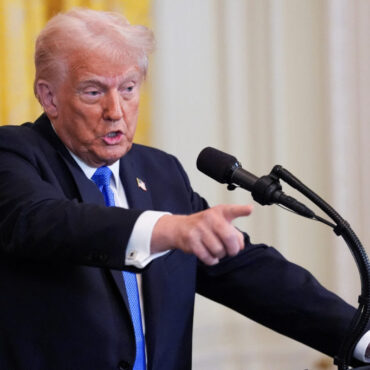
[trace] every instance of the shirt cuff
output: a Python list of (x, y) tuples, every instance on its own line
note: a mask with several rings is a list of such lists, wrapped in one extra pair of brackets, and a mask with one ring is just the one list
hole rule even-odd
[(362, 337), (359, 341), (356, 346), (353, 354), (356, 359), (366, 363), (370, 363), (370, 358), (365, 356), (365, 355), (367, 348), (370, 344), (370, 331), (367, 331)]
[(145, 211), (137, 219), (127, 245), (126, 252), (125, 264), (139, 268), (143, 268), (153, 260), (167, 253), (169, 251), (151, 254), (150, 251), (150, 245), (152, 233), (156, 222), (163, 216), (170, 213), (166, 212), (152, 211)]

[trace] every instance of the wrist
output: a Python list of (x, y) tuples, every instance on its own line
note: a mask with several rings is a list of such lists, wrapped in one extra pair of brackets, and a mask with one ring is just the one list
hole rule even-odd
[(159, 218), (155, 225), (153, 229), (151, 241), (151, 253), (159, 253), (171, 249), (173, 249), (176, 244), (176, 232), (178, 223), (183, 216), (174, 215), (170, 215), (166, 214)]

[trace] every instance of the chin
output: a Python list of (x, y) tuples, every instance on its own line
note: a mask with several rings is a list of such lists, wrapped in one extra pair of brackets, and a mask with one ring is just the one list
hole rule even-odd
[(117, 151), (116, 153), (110, 153), (107, 155), (101, 157), (102, 161), (103, 161), (108, 165), (110, 165), (119, 160), (130, 150), (131, 146), (128, 148), (127, 148), (124, 150)]

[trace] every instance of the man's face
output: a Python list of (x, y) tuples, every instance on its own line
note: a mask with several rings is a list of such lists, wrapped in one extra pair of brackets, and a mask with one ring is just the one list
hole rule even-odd
[(54, 117), (50, 117), (57, 133), (60, 138), (68, 148), (90, 166), (97, 167), (104, 165), (109, 165), (118, 160), (130, 150), (136, 129), (139, 100), (139, 90), (143, 77), (142, 73), (135, 62), (120, 63), (114, 62), (107, 57), (89, 52), (80, 51), (69, 58), (68, 65), (68, 71), (65, 79), (56, 90), (55, 97), (56, 113)]

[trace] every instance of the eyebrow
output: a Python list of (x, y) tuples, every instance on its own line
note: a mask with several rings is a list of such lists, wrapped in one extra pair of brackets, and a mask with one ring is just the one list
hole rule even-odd
[[(96, 78), (92, 78), (90, 79), (81, 81), (78, 86), (78, 88), (83, 88), (89, 85), (93, 85), (98, 86), (102, 88), (106, 88), (109, 87), (109, 84), (102, 82), (100, 79)], [(119, 85), (121, 85), (128, 82), (132, 80), (138, 81), (140, 78), (140, 74), (137, 72), (133, 72), (128, 75), (120, 82), (119, 81)]]
[(82, 81), (78, 84), (78, 89), (83, 88), (89, 85), (95, 85), (100, 87), (103, 88), (107, 87), (107, 85), (98, 80), (94, 79), (91, 79)]

